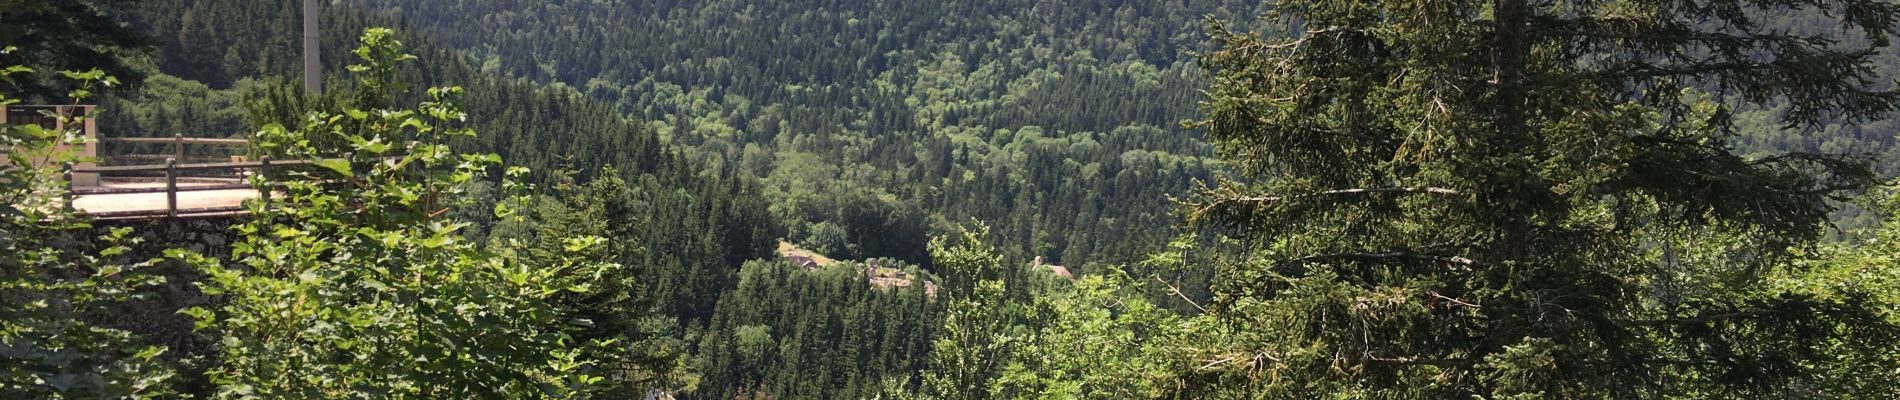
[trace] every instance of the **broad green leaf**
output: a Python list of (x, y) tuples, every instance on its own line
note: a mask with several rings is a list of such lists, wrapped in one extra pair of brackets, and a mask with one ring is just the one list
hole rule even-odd
[(325, 160), (317, 160), (314, 164), (337, 173), (345, 177), (353, 177), (355, 176), (352, 170), (351, 164), (348, 160), (334, 159), (327, 159)]

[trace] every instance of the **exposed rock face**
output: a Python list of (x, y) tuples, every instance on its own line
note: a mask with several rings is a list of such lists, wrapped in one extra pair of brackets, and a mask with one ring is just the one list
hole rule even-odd
[(96, 230), (102, 233), (113, 228), (128, 227), (133, 228), (133, 235), (142, 242), (132, 246), (136, 256), (161, 257), (166, 249), (180, 248), (223, 259), (229, 256), (230, 245), (236, 238), (233, 226), (245, 220), (249, 216), (199, 218), (114, 220), (98, 221), (94, 223)]

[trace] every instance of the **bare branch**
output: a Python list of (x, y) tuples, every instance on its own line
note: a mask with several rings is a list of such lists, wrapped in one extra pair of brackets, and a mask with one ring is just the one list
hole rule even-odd
[(1756, 309), (1754, 310), (1740, 311), (1686, 318), (1676, 318), (1656, 320), (1622, 321), (1623, 324), (1632, 326), (1649, 327), (1677, 325), (1686, 325), (1701, 324), (1720, 321), (1757, 318), (1781, 313), (1780, 311), (1772, 310)]
[(1365, 360), (1370, 362), (1383, 364), (1412, 366), (1415, 365), (1429, 365), (1443, 367), (1468, 367), (1476, 364), (1476, 360), (1468, 359), (1430, 359), (1410, 357), (1384, 357), (1368, 356)]
[(1215, 360), (1201, 366), (1197, 369), (1201, 370), (1205, 370), (1216, 366), (1234, 361), (1237, 358), (1233, 356), (1229, 356), (1218, 360)]
[(1199, 370), (1206, 370), (1218, 366), (1234, 362), (1244, 358), (1248, 359), (1251, 367), (1257, 368), (1262, 364), (1261, 360), (1264, 359), (1277, 363), (1282, 362), (1281, 358), (1267, 352), (1262, 352), (1249, 355), (1229, 355), (1220, 359), (1212, 360), (1197, 368)]
[(1399, 259), (1423, 261), (1433, 261), (1473, 267), (1484, 265), (1480, 262), (1460, 256), (1438, 256), (1406, 252), (1379, 253), (1359, 252), (1350, 252), (1348, 253), (1337, 253), (1314, 255), (1287, 260), (1286, 263), (1308, 263), (1332, 260), (1346, 260), (1350, 259), (1371, 260)]
[(1428, 293), (1437, 299), (1445, 301), (1453, 304), (1481, 310), (1482, 306), (1451, 297), (1445, 296), (1435, 291)]
[(1422, 188), (1365, 188), (1343, 189), (1289, 196), (1245, 197), (1222, 200), (1226, 202), (1276, 202), (1297, 199), (1343, 195), (1378, 194), (1390, 193), (1409, 194), (1429, 194), (1458, 195), (1459, 191), (1451, 189), (1432, 187)]
[(1243, 204), (1255, 205), (1301, 199), (1334, 196), (1389, 194), (1423, 194), (1456, 195), (1463, 193), (1453, 189), (1434, 187), (1419, 187), (1415, 188), (1396, 187), (1392, 188), (1364, 188), (1342, 189), (1295, 195), (1283, 196), (1233, 197), (1224, 198), (1201, 204), (1189, 214), (1190, 220), (1199, 221), (1204, 217), (1224, 207), (1231, 207)]
[(1165, 281), (1158, 275), (1153, 276), (1153, 279), (1167, 286), (1173, 294), (1177, 296), (1203, 313), (1207, 313), (1207, 309), (1186, 296), (1177, 286)]
[(1364, 35), (1370, 35), (1370, 31), (1365, 29), (1360, 29), (1342, 26), (1329, 26), (1324, 28), (1307, 30), (1292, 41), (1270, 44), (1262, 44), (1258, 47), (1274, 50), (1303, 47), (1307, 41), (1319, 35), (1330, 34), (1350, 33)]
[(1686, 65), (1658, 66), (1645, 64), (1629, 65), (1618, 68), (1607, 69), (1591, 73), (1587, 78), (1599, 80), (1643, 79), (1669, 77), (1696, 76), (1718, 73), (1734, 73), (1758, 70), (1769, 66), (1765, 64), (1742, 62), (1711, 62)]

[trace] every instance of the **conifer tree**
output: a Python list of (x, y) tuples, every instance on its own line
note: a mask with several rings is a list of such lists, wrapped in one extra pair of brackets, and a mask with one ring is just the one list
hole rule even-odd
[[(0, 54), (0, 65), (32, 67), (42, 71), (80, 71), (95, 69), (130, 83), (142, 81), (144, 71), (134, 67), (136, 57), (150, 50), (153, 41), (132, 25), (132, 12), (138, 0), (9, 0), (0, 3), (0, 42), (16, 47), (17, 51)], [(16, 98), (36, 102), (54, 102), (69, 99), (64, 96), (70, 85), (47, 74), (40, 76), (17, 77), (12, 89)]]
[[(1864, 161), (1809, 153), (1746, 158), (1729, 149), (1728, 102), (1787, 101), (1786, 123), (1793, 128), (1876, 117), (1895, 108), (1895, 94), (1874, 83), (1870, 59), (1896, 32), (1900, 8), (1887, 1), (1355, 1), (1286, 0), (1267, 17), (1286, 33), (1238, 33), (1214, 22), (1215, 49), (1201, 60), (1214, 73), (1201, 126), (1221, 152), (1252, 179), (1206, 190), (1186, 210), (1193, 222), (1224, 228), (1245, 243), (1246, 260), (1220, 266), (1205, 340), (1189, 341), (1198, 359), (1183, 376), (1182, 390), (1197, 397), (1515, 398), (1804, 397), (1879, 396), (1826, 385), (1818, 376), (1839, 359), (1884, 359), (1835, 357), (1840, 341), (1891, 334), (1897, 328), (1867, 301), (1781, 291), (1766, 283), (1797, 270), (1792, 261), (1818, 238), (1831, 204), (1872, 181)], [(1762, 28), (1763, 21), (1790, 15), (1815, 15), (1839, 28), (1823, 37)]]

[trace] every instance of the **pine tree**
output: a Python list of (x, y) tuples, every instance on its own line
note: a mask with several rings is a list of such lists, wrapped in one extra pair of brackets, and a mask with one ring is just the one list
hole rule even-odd
[[(1866, 163), (1847, 157), (1803, 153), (1745, 159), (1729, 149), (1728, 103), (1788, 102), (1790, 127), (1863, 120), (1895, 109), (1895, 94), (1872, 85), (1870, 58), (1896, 32), (1900, 9), (1885, 1), (1370, 1), (1286, 0), (1267, 18), (1288, 28), (1285, 33), (1236, 33), (1214, 22), (1215, 49), (1201, 58), (1214, 77), (1199, 125), (1249, 179), (1204, 191), (1186, 211), (1193, 222), (1226, 229), (1240, 240), (1247, 259), (1221, 265), (1204, 339), (1189, 342), (1199, 360), (1181, 376), (1185, 393), (1201, 397), (1305, 397), (1321, 393), (1353, 397), (1843, 397), (1857, 394), (1819, 380), (1842, 340), (1898, 329), (1869, 302), (1781, 291), (1766, 283), (1799, 269), (1792, 261), (1816, 240), (1834, 201), (1871, 182)], [(1760, 28), (1763, 19), (1818, 14), (1840, 28), (1836, 36), (1813, 36)]]

